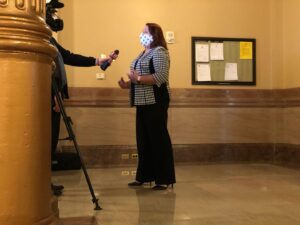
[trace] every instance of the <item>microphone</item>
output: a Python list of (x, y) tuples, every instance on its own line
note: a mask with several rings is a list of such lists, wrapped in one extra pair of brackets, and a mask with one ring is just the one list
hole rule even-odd
[(101, 64), (100, 68), (104, 71), (111, 65), (112, 61), (116, 59), (117, 58), (119, 54), (119, 50), (116, 50), (109, 56), (110, 58)]

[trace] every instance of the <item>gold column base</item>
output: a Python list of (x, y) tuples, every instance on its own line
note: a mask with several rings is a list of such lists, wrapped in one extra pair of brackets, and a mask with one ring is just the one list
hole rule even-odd
[(51, 32), (44, 22), (45, 10), (45, 0), (0, 0), (0, 107), (0, 162), (1, 166), (0, 175), (0, 225), (57, 225), (58, 210), (52, 199), (51, 182), (50, 148), (51, 144), (51, 82), (52, 64), (53, 58), (56, 54), (56, 50), (49, 42)]

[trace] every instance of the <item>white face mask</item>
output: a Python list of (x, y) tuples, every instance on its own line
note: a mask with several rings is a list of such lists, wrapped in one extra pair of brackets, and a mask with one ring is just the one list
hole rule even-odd
[(147, 33), (141, 33), (140, 36), (140, 43), (145, 47), (151, 46), (149, 45), (153, 42), (153, 38), (152, 35), (151, 35)]

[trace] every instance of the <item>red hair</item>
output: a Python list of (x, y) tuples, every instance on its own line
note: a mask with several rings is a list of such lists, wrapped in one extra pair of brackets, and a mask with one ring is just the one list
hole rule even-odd
[(153, 42), (150, 45), (151, 48), (156, 48), (154, 47), (160, 46), (165, 47), (163, 48), (168, 49), (167, 46), (167, 44), (164, 37), (162, 29), (158, 24), (154, 23), (146, 23), (147, 28), (148, 26), (149, 31), (153, 38)]

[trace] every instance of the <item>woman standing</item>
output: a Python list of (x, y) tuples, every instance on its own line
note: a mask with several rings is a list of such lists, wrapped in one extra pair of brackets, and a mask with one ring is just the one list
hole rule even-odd
[(138, 155), (138, 164), (136, 176), (136, 181), (129, 183), (128, 186), (140, 186), (147, 182), (155, 182), (154, 190), (163, 190), (176, 182), (173, 155), (173, 151), (171, 142), (167, 127), (168, 111), (169, 103), (170, 99), (168, 82), (169, 78), (169, 71), (170, 61), (166, 43), (161, 27), (153, 23), (147, 23), (140, 35), (140, 41), (145, 49), (131, 64), (131, 70), (128, 76), (130, 80), (126, 82), (122, 77), (118, 83), (121, 88), (131, 88), (131, 104), (136, 106), (136, 135)]

